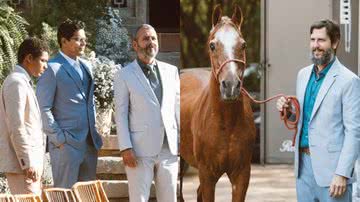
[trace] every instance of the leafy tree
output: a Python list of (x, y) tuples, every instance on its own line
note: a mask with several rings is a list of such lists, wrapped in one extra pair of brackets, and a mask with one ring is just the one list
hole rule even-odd
[[(242, 11), (244, 20), (241, 29), (243, 36), (247, 43), (246, 55), (248, 64), (253, 63), (259, 63), (260, 57), (260, 0), (199, 0), (195, 1), (191, 0), (180, 0), (181, 5), (180, 12), (180, 21), (181, 53), (181, 60), (182, 68), (209, 67), (210, 65), (210, 60), (208, 54), (207, 40), (212, 26), (212, 14), (214, 7), (218, 4), (222, 5), (223, 15), (231, 16), (233, 12), (233, 4), (235, 3), (240, 6)], [(260, 89), (260, 81), (255, 71), (254, 75), (250, 75), (250, 77), (245, 79), (244, 86), (250, 90), (259, 91)]]
[(74, 20), (80, 20), (86, 23), (86, 30), (87, 36), (89, 40), (88, 46), (93, 49), (95, 38), (94, 34), (96, 29), (96, 19), (100, 18), (104, 14), (104, 9), (107, 3), (107, 0), (43, 0), (36, 0), (36, 3), (30, 8), (16, 8), (20, 10), (22, 16), (28, 21), (30, 25), (28, 29), (30, 35), (41, 35), (42, 31), (42, 22), (46, 23), (52, 27), (58, 27), (60, 23), (68, 18)]
[(3, 81), (17, 62), (17, 49), (27, 35), (27, 32), (25, 28), (28, 24), (25, 19), (18, 15), (14, 10), (14, 9), (7, 5), (4, 1), (0, 1), (0, 86), (3, 82)]
[(42, 24), (42, 28), (41, 39), (42, 39), (47, 42), (50, 50), (50, 56), (52, 56), (58, 52), (59, 48), (59, 46), (57, 40), (57, 32), (54, 28), (47, 24), (48, 23), (43, 22)]
[(211, 26), (212, 13), (214, 8), (217, 4), (221, 4), (223, 10), (223, 14), (231, 17), (233, 10), (233, 4), (235, 3), (241, 7), (244, 19), (242, 27), (242, 33), (247, 43), (247, 61), (250, 63), (255, 62), (259, 62), (260, 54), (260, 0), (199, 0), (195, 1), (191, 0), (180, 0), (181, 5), (180, 12), (180, 16), (181, 58), (182, 68), (188, 68), (210, 66), (207, 50), (207, 40)]
[(129, 53), (130, 48), (130, 44), (127, 30), (122, 24), (122, 20), (117, 10), (115, 10), (110, 7), (106, 8), (106, 14), (101, 18), (97, 22), (97, 26), (95, 42), (95, 51), (98, 56), (108, 57), (107, 58), (113, 61), (117, 64), (121, 64), (123, 65), (128, 62), (129, 62), (130, 58)]

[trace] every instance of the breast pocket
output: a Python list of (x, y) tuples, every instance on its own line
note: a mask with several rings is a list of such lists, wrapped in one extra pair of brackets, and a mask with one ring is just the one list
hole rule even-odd
[(340, 152), (343, 146), (342, 144), (328, 144), (327, 146), (327, 150), (329, 153)]
[(140, 141), (140, 140), (147, 132), (147, 127), (146, 125), (142, 125), (138, 124), (139, 125), (133, 124), (131, 125), (130, 126), (130, 131), (132, 140), (136, 142), (136, 141)]

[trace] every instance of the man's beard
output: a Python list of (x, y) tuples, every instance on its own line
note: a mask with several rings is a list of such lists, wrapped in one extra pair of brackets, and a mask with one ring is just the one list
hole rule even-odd
[(325, 65), (327, 64), (333, 59), (334, 55), (334, 50), (332, 48), (328, 48), (328, 49), (324, 51), (323, 55), (319, 58), (316, 58), (314, 54), (314, 51), (317, 50), (322, 50), (320, 49), (314, 49), (312, 50), (310, 55), (311, 57), (312, 62), (317, 66), (320, 65)]
[[(157, 55), (158, 51), (158, 48), (154, 47), (156, 46), (149, 45), (147, 46), (144, 48), (143, 48), (139, 46), (138, 46), (139, 48), (139, 52), (140, 50), (141, 54), (147, 58), (153, 58)], [(152, 49), (153, 48), (156, 50), (152, 51)]]

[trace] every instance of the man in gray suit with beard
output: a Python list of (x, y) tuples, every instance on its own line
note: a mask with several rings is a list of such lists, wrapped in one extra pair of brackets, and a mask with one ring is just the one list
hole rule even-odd
[(86, 37), (83, 22), (66, 20), (59, 26), (57, 35), (59, 44), (61, 49), (57, 55), (48, 62), (48, 68), (40, 78), (37, 87), (37, 95), (41, 111), (44, 124), (44, 130), (47, 136), (55, 187), (60, 187), (69, 188), (78, 181), (94, 180), (96, 176), (97, 154), (102, 145), (102, 140), (95, 128), (94, 86), (94, 81), (91, 70), (91, 65), (80, 57), (84, 52), (86, 44)]
[(152, 180), (155, 180), (157, 202), (176, 202), (176, 190), (178, 170), (178, 163), (177, 159), (178, 147), (179, 111), (179, 94), (180, 96), (178, 69), (174, 66), (157, 60), (155, 58), (158, 52), (158, 47), (157, 34), (152, 26), (145, 24), (139, 27), (133, 40), (133, 46), (138, 58), (124, 68), (117, 72), (114, 79), (115, 105), (117, 132), (121, 154), (125, 165), (129, 186), (129, 194), (131, 202), (148, 202)]

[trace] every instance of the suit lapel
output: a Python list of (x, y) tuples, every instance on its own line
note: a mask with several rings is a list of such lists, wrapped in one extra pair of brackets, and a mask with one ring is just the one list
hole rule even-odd
[(31, 89), (31, 93), (30, 93), (33, 98), (34, 102), (36, 106), (37, 110), (38, 113), (36, 113), (40, 116), (38, 117), (40, 121), (41, 119), (40, 114), (41, 114), (37, 99), (34, 91), (30, 85), (29, 85)]
[(38, 117), (37, 117), (40, 121), (41, 119), (40, 114), (40, 110), (36, 96), (34, 90), (33, 86), (31, 85), (29, 80), (27, 79), (31, 79), (26, 72), (26, 70), (21, 67), (17, 66), (16, 65), (15, 72), (21, 73), (23, 77), (23, 78), (25, 81), (28, 88), (29, 93), (32, 98), (33, 102), (35, 103), (36, 109), (38, 113), (37, 112)]
[(167, 78), (169, 78), (165, 75), (167, 75), (167, 68), (164, 66), (158, 61), (157, 60), (157, 64), (159, 69), (160, 77), (162, 88), (162, 105), (161, 105), (162, 107), (165, 99), (163, 98), (167, 97), (166, 94), (167, 94), (166, 89), (168, 88), (166, 88), (168, 81), (167, 83)]
[(81, 59), (79, 59), (79, 61), (84, 68), (88, 74), (91, 80), (93, 80), (93, 77), (92, 72), (88, 66), (87, 66), (85, 62), (81, 61)]
[(85, 100), (86, 98), (86, 96), (84, 92), (85, 92), (83, 88), (81, 79), (79, 75), (76, 71), (63, 56), (59, 53), (59, 57), (61, 60), (62, 66), (71, 79), (73, 80), (81, 93), (82, 97), (83, 96)]
[[(87, 97), (88, 95), (89, 97), (90, 93), (91, 95), (94, 87), (94, 79), (92, 73), (92, 72), (89, 67), (90, 66), (87, 66), (85, 62), (81, 61), (81, 59), (79, 59), (80, 65), (82, 65), (83, 69), (85, 69), (85, 71), (87, 71), (82, 73), (86, 74), (86, 72), (89, 77), (89, 83), (90, 87)], [(86, 92), (85, 90), (82, 92)], [(90, 101), (90, 100), (91, 99), (87, 100)], [(84, 74), (83, 76), (85, 76)]]
[(304, 98), (307, 85), (311, 75), (312, 70), (312, 66), (311, 66), (306, 69), (305, 70), (304, 74), (298, 85), (299, 85), (299, 93), (298, 97), (300, 106), (303, 106), (304, 102)]
[(138, 79), (145, 90), (156, 103), (160, 105), (160, 104), (157, 98), (145, 76), (139, 65), (136, 60), (132, 63), (132, 70), (135, 75)]
[(336, 60), (330, 68), (331, 68), (325, 77), (323, 82), (320, 88), (317, 96), (315, 102), (312, 112), (309, 122), (312, 120), (323, 100), (330, 88), (333, 84), (335, 82), (338, 71), (339, 66), (337, 62), (338, 62), (337, 59)]

